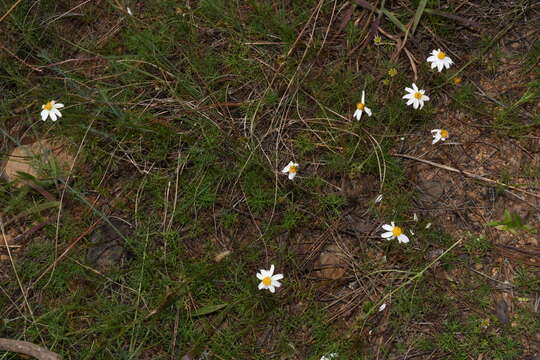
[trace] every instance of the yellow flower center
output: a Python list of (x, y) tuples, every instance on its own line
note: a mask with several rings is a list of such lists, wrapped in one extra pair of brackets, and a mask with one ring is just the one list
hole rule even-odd
[(415, 98), (419, 100), (422, 98), (422, 94), (420, 92), (416, 92), (414, 95)]
[(442, 138), (448, 138), (449, 134), (447, 130), (442, 129), (440, 132)]
[(44, 109), (48, 111), (51, 111), (53, 109), (53, 105), (54, 106), (52, 101), (48, 102), (45, 106), (44, 104)]
[(455, 77), (453, 80), (453, 81), (455, 85), (459, 85), (462, 81), (463, 80), (459, 77)]
[(289, 173), (296, 173), (297, 171), (297, 166), (290, 166), (289, 171)]
[(397, 237), (402, 234), (402, 229), (400, 227), (396, 226), (392, 229), (392, 233), (394, 237)]
[(440, 51), (437, 55), (438, 59), (443, 60), (446, 56), (446, 54), (442, 51)]
[(356, 106), (358, 110), (363, 111), (365, 107), (365, 104), (361, 103), (357, 103)]
[(271, 278), (267, 276), (268, 277), (263, 278), (262, 283), (266, 286), (270, 286), (272, 282)]

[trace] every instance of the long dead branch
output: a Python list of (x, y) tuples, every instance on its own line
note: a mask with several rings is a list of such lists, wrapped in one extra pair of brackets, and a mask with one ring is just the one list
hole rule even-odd
[(408, 159), (413, 160), (427, 164), (449, 171), (461, 174), (473, 179), (489, 183), (493, 185), (501, 186), (510, 189), (535, 197), (540, 198), (540, 194), (536, 193), (533, 193), (515, 186), (503, 183), (496, 180), (493, 180), (480, 175), (475, 174), (465, 170), (461, 170), (445, 165), (437, 163), (427, 160), (404, 154), (391, 154), (394, 156)]
[(61, 356), (42, 347), (29, 342), (9, 339), (0, 338), (0, 351), (5, 351), (18, 353), (30, 356), (36, 359), (41, 360), (62, 360)]

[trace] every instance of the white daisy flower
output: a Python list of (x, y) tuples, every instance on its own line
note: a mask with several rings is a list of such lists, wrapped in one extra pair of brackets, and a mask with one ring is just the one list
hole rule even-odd
[(432, 144), (434, 144), (441, 140), (444, 141), (448, 138), (449, 134), (447, 130), (443, 129), (433, 129), (435, 130), (431, 130), (431, 132), (434, 138), (432, 142)]
[(337, 353), (332, 353), (325, 355), (320, 358), (320, 360), (330, 360), (337, 359), (338, 355)]
[(53, 100), (46, 103), (48, 104), (42, 105), (41, 117), (44, 122), (48, 117), (50, 117), (52, 121), (56, 121), (58, 117), (62, 117), (62, 115), (58, 109), (65, 107), (62, 103), (57, 103)]
[(357, 109), (352, 116), (358, 120), (360, 120), (363, 112), (365, 111), (369, 117), (370, 116), (372, 115), (372, 111), (366, 106), (365, 105), (365, 91), (363, 91), (362, 94), (362, 98), (361, 102), (356, 104), (356, 107)]
[(404, 88), (407, 92), (407, 94), (403, 96), (403, 99), (408, 99), (407, 104), (408, 106), (412, 104), (415, 110), (419, 108), (422, 109), (425, 101), (429, 101), (429, 97), (425, 95), (425, 90), (423, 90), (419, 89), (413, 82), (412, 87), (413, 88)]
[(295, 163), (291, 161), (288, 165), (283, 168), (282, 173), (288, 173), (288, 177), (290, 180), (294, 179), (294, 178), (297, 174), (298, 169), (299, 165), (298, 163)]
[(439, 73), (440, 72), (444, 69), (443, 68), (449, 69), (453, 62), (451, 58), (447, 56), (445, 52), (444, 52), (439, 49), (431, 51), (431, 56), (427, 58), (427, 62), (431, 62), (431, 67), (432, 69), (436, 67), (437, 67)]
[(275, 293), (277, 287), (281, 286), (280, 280), (284, 278), (283, 274), (279, 274), (273, 275), (274, 271), (274, 266), (272, 263), (270, 270), (260, 270), (260, 272), (256, 274), (257, 278), (262, 281), (258, 286), (258, 290), (265, 289), (269, 289), (271, 293)]
[(391, 222), (391, 224), (386, 224), (381, 227), (388, 232), (381, 234), (381, 237), (390, 240), (396, 238), (397, 238), (398, 242), (401, 243), (407, 243), (409, 242), (409, 238), (404, 234), (402, 229), (394, 224), (394, 222)]
[(384, 303), (379, 307), (378, 311), (380, 312), (384, 311), (385, 307), (386, 308), (387, 305), (388, 304)]

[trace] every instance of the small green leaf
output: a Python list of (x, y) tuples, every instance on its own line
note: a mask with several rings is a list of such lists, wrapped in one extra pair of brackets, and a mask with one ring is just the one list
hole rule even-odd
[(229, 304), (224, 304), (212, 305), (208, 305), (200, 308), (195, 311), (191, 314), (194, 317), (204, 316), (218, 311), (222, 309), (228, 305)]
[(519, 215), (511, 213), (507, 210), (505, 210), (503, 218), (501, 221), (493, 221), (488, 223), (489, 226), (492, 226), (499, 230), (511, 232), (512, 234), (516, 234), (518, 230), (530, 232), (536, 232), (536, 230), (531, 226), (524, 224), (523, 221)]

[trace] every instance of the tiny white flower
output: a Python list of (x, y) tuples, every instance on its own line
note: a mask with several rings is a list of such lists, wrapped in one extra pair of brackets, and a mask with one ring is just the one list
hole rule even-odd
[(379, 311), (380, 312), (384, 311), (385, 307), (386, 309), (387, 304), (385, 303), (383, 303), (379, 308), (378, 312)]
[(426, 223), (425, 229), (429, 229), (431, 227), (432, 223), (428, 223), (427, 225)]
[(325, 355), (320, 358), (320, 360), (330, 360), (337, 359), (338, 355), (337, 353), (332, 353)]
[(431, 130), (432, 135), (434, 138), (432, 142), (432, 144), (434, 144), (441, 140), (444, 141), (449, 137), (449, 134), (447, 130), (443, 129), (433, 129), (435, 130)]
[(42, 105), (41, 117), (44, 122), (48, 117), (50, 117), (52, 121), (56, 121), (58, 117), (62, 117), (62, 115), (58, 109), (65, 107), (62, 103), (57, 103), (53, 100), (46, 103), (48, 104)]
[(257, 278), (262, 281), (258, 286), (258, 290), (264, 289), (268, 289), (271, 293), (275, 293), (277, 287), (281, 286), (280, 280), (284, 278), (283, 274), (278, 274), (274, 275), (274, 266), (272, 263), (270, 270), (260, 270), (260, 272), (256, 274)]
[(383, 200), (383, 196), (384, 195), (380, 194), (376, 197), (375, 202), (375, 203), (379, 203)]
[(298, 163), (295, 163), (291, 161), (288, 165), (283, 168), (282, 173), (288, 173), (288, 177), (290, 180), (294, 179), (294, 178), (297, 174), (298, 169), (299, 165)]
[(453, 62), (451, 58), (447, 56), (445, 52), (444, 52), (439, 49), (431, 51), (431, 56), (427, 58), (427, 62), (431, 62), (431, 67), (432, 69), (436, 67), (437, 67), (439, 73), (440, 72), (444, 69), (443, 68), (449, 69)]
[(381, 227), (388, 232), (381, 234), (381, 237), (386, 239), (389, 240), (397, 238), (398, 242), (401, 243), (407, 243), (409, 242), (409, 238), (404, 234), (402, 229), (398, 226), (395, 226), (394, 222), (391, 222), (391, 224), (386, 224)]
[(128, 7), (126, 9), (128, 14), (131, 16), (133, 16), (132, 10)]
[(356, 108), (357, 108), (353, 115), (353, 117), (357, 119), (358, 120), (360, 120), (362, 115), (364, 111), (368, 114), (367, 115), (371, 117), (372, 113), (372, 112), (365, 104), (365, 91), (362, 91), (362, 101), (356, 104)]
[(405, 104), (408, 106), (412, 104), (415, 110), (419, 108), (422, 109), (425, 101), (430, 101), (429, 97), (425, 94), (425, 90), (420, 89), (413, 83), (411, 88), (406, 87), (407, 94), (403, 96), (403, 99), (408, 99), (407, 103)]

